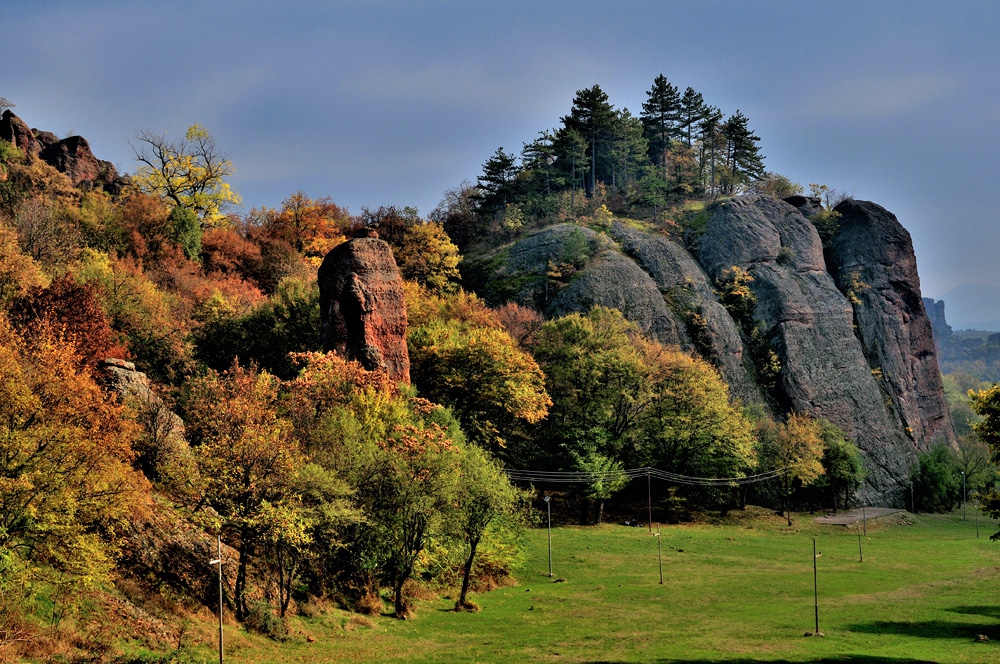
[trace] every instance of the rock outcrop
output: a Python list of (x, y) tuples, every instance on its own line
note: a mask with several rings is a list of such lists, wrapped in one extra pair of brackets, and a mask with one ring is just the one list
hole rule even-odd
[(953, 333), (951, 326), (946, 322), (945, 305), (944, 300), (936, 300), (924, 297), (922, 300), (924, 304), (925, 310), (930, 321), (935, 340), (939, 342), (944, 339), (951, 337)]
[(37, 156), (41, 148), (32, 131), (22, 120), (8, 109), (0, 117), (0, 138), (10, 143), (29, 156)]
[(384, 369), (394, 380), (409, 383), (409, 361), (406, 340), (407, 317), (401, 278), (390, 247), (373, 232), (367, 237), (357, 237), (334, 248), (325, 258), (318, 273), (322, 327), (323, 348), (359, 362), (368, 370)]
[(87, 140), (80, 136), (71, 136), (61, 140), (50, 132), (31, 129), (17, 116), (7, 109), (0, 118), (0, 138), (11, 143), (30, 157), (37, 157), (68, 177), (73, 185), (86, 189), (95, 188), (103, 189), (114, 196), (120, 193), (127, 180), (118, 174), (112, 162), (97, 159), (93, 153)]
[(858, 334), (868, 361), (880, 375), (884, 390), (892, 399), (894, 411), (911, 441), (921, 446), (941, 442), (954, 446), (955, 442), (937, 360), (932, 327), (922, 301), (915, 257), (910, 236), (891, 213), (874, 203), (848, 199), (834, 208), (840, 215), (839, 228), (832, 240), (829, 253), (831, 260), (830, 270), (835, 276), (841, 289), (853, 302)]
[(699, 244), (699, 260), (709, 274), (718, 280), (724, 270), (735, 265), (744, 269), (755, 279), (750, 285), (757, 299), (755, 318), (762, 323), (768, 339), (781, 360), (781, 391), (793, 411), (824, 417), (841, 427), (867, 455), (871, 485), (881, 490), (906, 481), (915, 456), (915, 446), (903, 436), (899, 426), (886, 407), (884, 394), (853, 330), (853, 306), (840, 291), (825, 266), (822, 244), (815, 228), (794, 206), (765, 196), (751, 196), (724, 203), (710, 219)]
[[(903, 502), (902, 492), (919, 453), (937, 442), (954, 442), (937, 367), (930, 322), (920, 301), (916, 264), (908, 235), (890, 214), (870, 202), (845, 201), (836, 209), (842, 216), (839, 230), (826, 248), (809, 218), (823, 209), (819, 198), (799, 196), (781, 201), (765, 196), (745, 196), (714, 208), (704, 230), (691, 239), (692, 251), (671, 239), (617, 223), (605, 234), (571, 224), (552, 225), (463, 266), (463, 277), (493, 305), (512, 300), (538, 308), (550, 317), (601, 305), (618, 308), (647, 334), (712, 361), (741, 401), (769, 405), (779, 415), (792, 410), (832, 420), (865, 452), (869, 488), (884, 503)], [(751, 321), (737, 321), (722, 305), (715, 285), (734, 265), (749, 273), (756, 307)], [(761, 341), (779, 357), (781, 368), (775, 387), (758, 385), (767, 368), (754, 367)], [(750, 350), (746, 325), (761, 331)]]
[(746, 403), (762, 403), (764, 399), (748, 370), (744, 346), (738, 326), (717, 299), (711, 282), (703, 269), (683, 247), (664, 237), (641, 232), (616, 221), (611, 234), (618, 240), (623, 251), (633, 258), (655, 282), (672, 310), (683, 319), (690, 344), (699, 354), (716, 366), (730, 387), (732, 395)]

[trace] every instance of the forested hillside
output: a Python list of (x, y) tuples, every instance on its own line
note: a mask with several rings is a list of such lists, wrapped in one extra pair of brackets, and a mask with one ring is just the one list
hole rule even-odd
[[(387, 205), (351, 213), (330, 199), (293, 191), (278, 206), (245, 210), (229, 182), (235, 168), (208, 129), (195, 123), (179, 140), (151, 130), (130, 137), (136, 168), (125, 176), (93, 155), (86, 140), (32, 129), (7, 107), (0, 126), (0, 654), (39, 660), (168, 651), (215, 644), (211, 617), (221, 597), (208, 559), (221, 560), (225, 619), (277, 639), (304, 638), (294, 618), (337, 610), (408, 617), (423, 593), (449, 593), (458, 611), (477, 610), (473, 594), (511, 583), (521, 561), (521, 535), (554, 487), (513, 486), (503, 468), (588, 472), (603, 481), (555, 488), (587, 524), (634, 515), (625, 468), (645, 466), (698, 477), (738, 477), (782, 469), (783, 481), (755, 487), (675, 488), (653, 509), (662, 520), (756, 504), (836, 509), (855, 501), (863, 478), (890, 500), (919, 468), (915, 453), (950, 435), (940, 385), (925, 377), (928, 342), (908, 235), (889, 213), (868, 203), (843, 202), (820, 184), (794, 205), (778, 200), (803, 188), (764, 170), (758, 139), (739, 110), (727, 118), (690, 87), (682, 93), (660, 75), (637, 116), (614, 106), (598, 85), (578, 92), (566, 116), (515, 155), (500, 149), (487, 159), (477, 183), (452, 189), (427, 219), (413, 208)], [(317, 271), (332, 250), (363, 238), (388, 248), (403, 285), (405, 334), (411, 384), (349, 357), (325, 352)], [(379, 303), (359, 302), (367, 314)]]

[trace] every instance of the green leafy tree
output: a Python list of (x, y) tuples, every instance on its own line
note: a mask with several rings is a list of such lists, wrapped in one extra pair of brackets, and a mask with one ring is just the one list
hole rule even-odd
[(918, 465), (912, 478), (914, 495), (919, 509), (926, 512), (948, 512), (962, 501), (962, 484), (958, 461), (954, 451), (946, 445), (937, 445), (929, 451), (919, 454)]
[(192, 260), (198, 260), (201, 252), (202, 229), (197, 216), (191, 209), (180, 207), (174, 207), (168, 218), (168, 237), (183, 249), (185, 255)]
[(629, 477), (625, 475), (623, 465), (619, 462), (597, 453), (593, 452), (584, 457), (576, 456), (576, 468), (580, 471), (594, 474), (595, 479), (586, 485), (584, 493), (587, 497), (598, 501), (598, 507), (597, 526), (602, 524), (605, 501), (621, 490), (629, 483)]
[(487, 452), (473, 446), (464, 450), (459, 460), (459, 479), (455, 500), (455, 513), (451, 520), (457, 535), (467, 546), (467, 555), (464, 562), (461, 591), (455, 606), (455, 610), (474, 610), (475, 606), (467, 598), (471, 577), (478, 548), (490, 527), (502, 526), (509, 532), (518, 532), (526, 523), (526, 515), (523, 506), (526, 496), (511, 483), (502, 472), (499, 464)]
[(833, 509), (837, 511), (837, 496), (842, 495), (844, 509), (848, 506), (850, 493), (858, 488), (864, 480), (865, 474), (860, 451), (856, 445), (848, 440), (841, 429), (826, 419), (820, 418), (816, 420), (823, 443), (823, 455), (821, 461), (824, 471), (822, 478), (824, 484), (829, 493)]

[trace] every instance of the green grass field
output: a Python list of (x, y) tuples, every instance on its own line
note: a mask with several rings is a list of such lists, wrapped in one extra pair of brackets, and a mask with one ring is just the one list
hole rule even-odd
[[(992, 523), (985, 522), (978, 540), (972, 516), (964, 523), (960, 514), (943, 516), (889, 517), (883, 523), (870, 521), (863, 563), (859, 563), (857, 529), (814, 524), (808, 515), (799, 515), (792, 530), (772, 515), (719, 525), (687, 525), (662, 527), (664, 585), (659, 584), (656, 540), (645, 529), (620, 526), (556, 528), (552, 535), (555, 578), (548, 578), (545, 529), (529, 533), (528, 560), (517, 585), (474, 597), (483, 610), (476, 614), (455, 614), (448, 599), (420, 601), (412, 621), (375, 617), (370, 626), (348, 622), (350, 614), (335, 610), (318, 618), (293, 620), (294, 637), (282, 644), (255, 637), (241, 637), (229, 661), (262, 662), (381, 661), (452, 662), (568, 661), (573, 662), (721, 662), (758, 661), (822, 662), (1000, 662), (1000, 543), (989, 542)], [(820, 638), (803, 636), (814, 629), (812, 538), (822, 555), (818, 558)], [(991, 643), (975, 643), (977, 634), (989, 635)]]

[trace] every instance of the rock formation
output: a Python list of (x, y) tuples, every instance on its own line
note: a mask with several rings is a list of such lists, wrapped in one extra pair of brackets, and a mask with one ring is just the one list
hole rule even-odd
[(118, 175), (117, 170), (111, 162), (97, 159), (93, 153), (87, 140), (80, 136), (71, 136), (61, 140), (50, 132), (31, 129), (17, 116), (7, 109), (0, 118), (0, 138), (11, 143), (30, 157), (37, 157), (68, 177), (73, 185), (85, 188), (101, 188), (114, 195), (119, 194), (127, 179)]
[(873, 203), (848, 199), (834, 209), (841, 215), (838, 231), (830, 244), (831, 273), (835, 275), (841, 288), (853, 302), (858, 335), (870, 364), (881, 374), (884, 389), (891, 397), (895, 414), (901, 421), (906, 435), (916, 444), (943, 442), (954, 446), (955, 442), (938, 366), (931, 323), (925, 312), (910, 235), (890, 212)]
[[(907, 483), (918, 453), (937, 442), (954, 443), (937, 365), (930, 323), (922, 304), (910, 237), (890, 214), (872, 203), (846, 201), (837, 208), (843, 218), (830, 246), (824, 247), (809, 217), (823, 209), (819, 198), (800, 196), (781, 201), (765, 196), (746, 196), (715, 207), (704, 229), (690, 238), (691, 251), (671, 239), (616, 223), (607, 235), (570, 224), (550, 226), (493, 253), (468, 262), (462, 276), (492, 304), (512, 300), (538, 308), (550, 317), (601, 305), (618, 308), (650, 336), (703, 356), (717, 367), (739, 400), (771, 406), (777, 416), (793, 410), (829, 419), (845, 430), (865, 453), (870, 488), (885, 502), (902, 502), (900, 487)], [(772, 390), (756, 384), (760, 374), (748, 349), (745, 328), (721, 305), (715, 284), (734, 265), (749, 273), (756, 306), (752, 321), (782, 363), (777, 385)]]
[(37, 156), (41, 149), (31, 129), (17, 116), (8, 109), (0, 117), (0, 138), (10, 143), (29, 156)]
[(952, 336), (953, 330), (946, 320), (945, 308), (945, 304), (944, 300), (936, 300), (924, 297), (922, 299), (928, 317), (930, 321), (935, 340), (939, 342), (942, 340)]
[(359, 361), (368, 370), (384, 369), (396, 381), (409, 383), (409, 361), (406, 342), (407, 318), (401, 277), (388, 244), (370, 230), (367, 237), (357, 237), (334, 248), (325, 258), (318, 272), (322, 326), (323, 349), (335, 351), (346, 358)]

